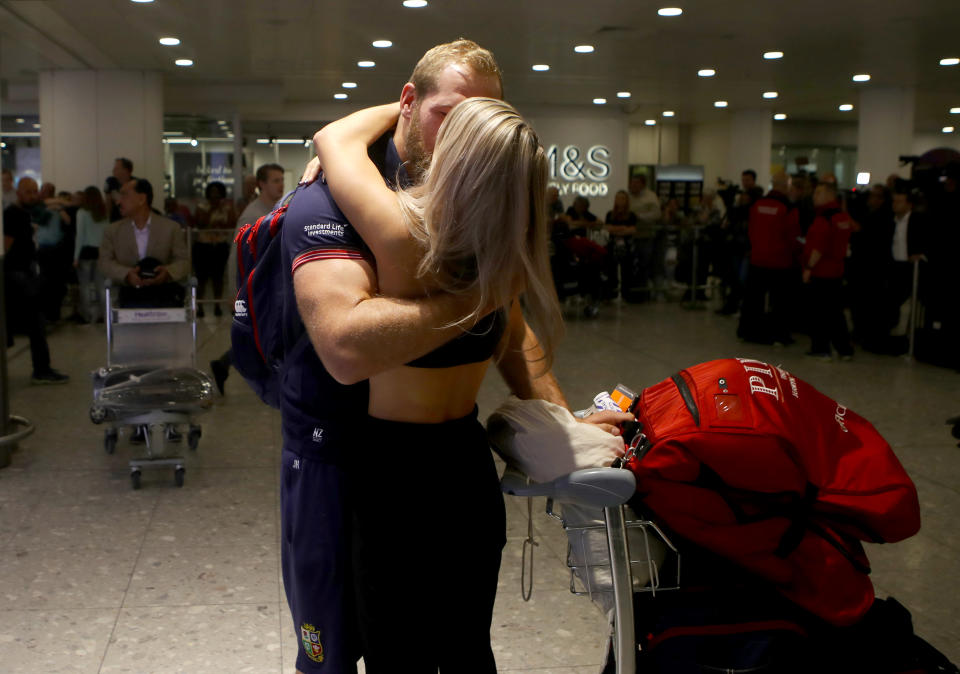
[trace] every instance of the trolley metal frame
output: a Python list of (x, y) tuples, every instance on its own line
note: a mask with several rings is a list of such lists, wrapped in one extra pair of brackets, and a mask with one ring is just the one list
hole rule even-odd
[[(547, 497), (547, 514), (561, 521), (573, 546), (578, 539), (582, 546), (580, 559), (588, 560), (583, 564), (573, 564), (568, 547), (568, 564), (571, 574), (571, 593), (587, 596), (596, 601), (598, 595), (612, 594), (613, 623), (612, 635), (617, 674), (635, 674), (638, 645), (635, 633), (632, 595), (635, 591), (652, 592), (678, 589), (680, 580), (680, 556), (675, 545), (656, 523), (646, 519), (629, 519), (625, 503), (636, 493), (635, 476), (628, 470), (621, 468), (595, 468), (580, 470), (547, 483), (533, 483), (520, 473), (508, 468), (501, 481), (502, 490), (508, 494), (523, 497)], [(553, 502), (570, 504), (603, 510), (603, 525), (583, 525), (570, 523), (554, 512)], [(650, 535), (661, 541), (676, 562), (675, 584), (665, 585), (661, 582), (660, 569), (651, 552)], [(607, 555), (591, 558), (592, 550), (582, 543), (585, 532), (605, 530)], [(611, 588), (593, 587), (592, 580), (586, 581), (584, 591), (577, 586), (578, 571), (587, 571), (579, 579), (592, 579), (591, 568), (610, 568)], [(646, 560), (631, 560), (629, 537), (631, 532), (641, 536)], [(636, 564), (645, 564), (650, 581), (644, 588), (635, 588), (633, 574)]]

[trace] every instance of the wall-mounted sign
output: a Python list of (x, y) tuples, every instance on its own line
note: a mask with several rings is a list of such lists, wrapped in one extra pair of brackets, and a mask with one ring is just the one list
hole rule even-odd
[(606, 196), (610, 190), (605, 180), (610, 176), (611, 168), (609, 160), (610, 153), (607, 147), (600, 145), (595, 145), (583, 152), (579, 146), (567, 145), (562, 150), (556, 145), (552, 145), (546, 150), (549, 168), (549, 184), (558, 188), (562, 195), (573, 194), (585, 196)]

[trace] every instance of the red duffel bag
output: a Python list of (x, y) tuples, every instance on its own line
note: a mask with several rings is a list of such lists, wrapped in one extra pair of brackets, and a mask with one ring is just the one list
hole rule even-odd
[(831, 623), (842, 627), (857, 622), (871, 606), (874, 597), (867, 559), (860, 541), (895, 542), (915, 534), (920, 528), (919, 505), (915, 487), (885, 440), (869, 422), (781, 368), (748, 359), (724, 359), (693, 366), (642, 392), (636, 408), (648, 445), (626, 464), (637, 476), (639, 498), (656, 517), (679, 536), (716, 553), (773, 582), (787, 598)]

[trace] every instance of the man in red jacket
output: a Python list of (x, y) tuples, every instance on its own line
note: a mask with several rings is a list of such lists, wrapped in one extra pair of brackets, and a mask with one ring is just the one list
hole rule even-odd
[[(737, 335), (750, 342), (791, 344), (788, 314), (791, 282), (798, 277), (797, 260), (800, 247), (798, 240), (800, 234), (799, 211), (792, 208), (787, 194), (789, 180), (784, 172), (773, 175), (771, 191), (752, 206), (749, 213), (750, 264)], [(768, 294), (770, 299), (770, 313), (765, 312), (765, 301)]]
[(816, 217), (807, 234), (803, 255), (803, 282), (809, 285), (811, 350), (807, 355), (826, 360), (832, 359), (830, 347), (832, 343), (842, 360), (849, 360), (853, 354), (842, 301), (842, 281), (845, 260), (852, 229), (849, 216), (841, 210), (835, 184), (821, 182), (814, 194)]

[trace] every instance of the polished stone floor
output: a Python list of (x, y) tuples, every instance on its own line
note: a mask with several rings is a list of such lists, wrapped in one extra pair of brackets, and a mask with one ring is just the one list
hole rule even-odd
[[(86, 672), (292, 673), (297, 641), (281, 588), (278, 545), (278, 487), (279, 423), (277, 414), (259, 402), (235, 374), (227, 383), (227, 394), (204, 420), (200, 451), (187, 457), (186, 485), (178, 490), (169, 471), (144, 471), (142, 490), (131, 491), (126, 463), (133, 452), (123, 441), (113, 457), (102, 450), (102, 429), (89, 422), (90, 371), (104, 363), (103, 326), (63, 326), (50, 339), (54, 366), (73, 376), (66, 387), (29, 386), (29, 356), (23, 337), (9, 351), (12, 412), (30, 417), (38, 429), (14, 454), (11, 467), (0, 470), (0, 671), (5, 673)], [(956, 661), (960, 661), (960, 452), (943, 421), (960, 413), (960, 374), (896, 358), (858, 354), (853, 363), (827, 363), (803, 359), (804, 341), (784, 349), (738, 344), (733, 320), (705, 311), (686, 311), (671, 303), (639, 306), (607, 305), (596, 321), (571, 320), (554, 370), (574, 407), (585, 407), (595, 393), (621, 382), (637, 389), (660, 380), (683, 366), (719, 357), (746, 356), (779, 363), (873, 421), (889, 440), (919, 488), (924, 525), (920, 534), (904, 543), (869, 548), (878, 595), (895, 594), (913, 613), (917, 631)], [(534, 518), (538, 541), (532, 600), (525, 602), (520, 597), (520, 554), (527, 525), (526, 502), (508, 496), (509, 540), (505, 551), (492, 632), (497, 661), (502, 671), (583, 674), (599, 671), (607, 628), (603, 615), (587, 599), (569, 594), (563, 533), (537, 502)], [(209, 317), (201, 325), (200, 363), (207, 363), (227, 346), (229, 320)], [(480, 405), (484, 419), (507, 393), (503, 382), (492, 372), (482, 390)], [(471, 527), (466, 504), (437, 504), (462, 509), (464, 532)]]

